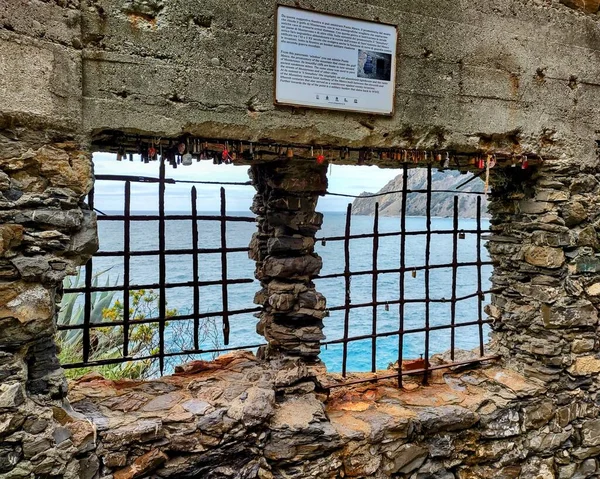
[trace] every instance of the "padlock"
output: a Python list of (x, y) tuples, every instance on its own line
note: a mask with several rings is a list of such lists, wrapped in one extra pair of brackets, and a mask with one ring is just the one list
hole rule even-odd
[(187, 152), (181, 156), (181, 164), (184, 166), (188, 166), (192, 165), (193, 162), (193, 158), (191, 153)]
[(466, 237), (465, 232), (462, 230), (461, 230), (458, 235), (459, 239), (465, 239)]
[(521, 167), (523, 169), (527, 169), (528, 167), (528, 158), (525, 154), (522, 160)]
[(321, 245), (324, 246), (326, 246), (326, 239), (323, 238), (321, 241)]
[(389, 311), (389, 305), (387, 302), (385, 305), (385, 311)]
[(412, 277), (415, 278), (417, 277), (417, 273), (416, 269), (413, 269), (411, 275), (412, 273)]
[(450, 157), (448, 152), (446, 152), (445, 157), (443, 164), (443, 168), (448, 168), (450, 164)]

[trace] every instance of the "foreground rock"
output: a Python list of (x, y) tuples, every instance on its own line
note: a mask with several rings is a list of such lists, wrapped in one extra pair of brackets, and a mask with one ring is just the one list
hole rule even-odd
[[(590, 397), (576, 391), (552, 398), (541, 384), (495, 365), (459, 372), (434, 372), (429, 387), (420, 386), (419, 378), (407, 379), (405, 390), (399, 390), (392, 379), (350, 387), (340, 386), (339, 378), (316, 366), (305, 366), (296, 360), (261, 362), (248, 352), (222, 356), (213, 363), (195, 362), (180, 368), (177, 374), (150, 382), (109, 381), (92, 374), (71, 385), (69, 396), (75, 410), (89, 419), (95, 428), (95, 448), (86, 460), (86, 477), (126, 479), (141, 477), (166, 478), (295, 478), (316, 477), (473, 479), (494, 475), (505, 478), (551, 478), (596, 477), (599, 429), (596, 406)], [(335, 386), (326, 392), (325, 386)]]

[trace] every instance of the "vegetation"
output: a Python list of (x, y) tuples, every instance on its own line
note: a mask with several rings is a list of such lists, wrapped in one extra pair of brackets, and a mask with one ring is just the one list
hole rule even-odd
[[(158, 294), (153, 290), (136, 290), (130, 292), (130, 303), (129, 316), (131, 323), (129, 327), (129, 358), (141, 358), (158, 354), (158, 323), (149, 323), (135, 324), (136, 321), (158, 317)], [(158, 362), (155, 357), (122, 363), (64, 370), (68, 379), (76, 379), (92, 371), (96, 371), (106, 378), (115, 380), (124, 378), (137, 379), (147, 379), (158, 375)], [(123, 353), (124, 327), (118, 324), (114, 326), (90, 328), (90, 344), (89, 361), (121, 358)], [(118, 323), (123, 321), (124, 313), (123, 302), (115, 298), (115, 292), (91, 293), (91, 309), (90, 324), (111, 322)], [(65, 364), (81, 362), (83, 357), (83, 329), (73, 329), (57, 332), (56, 340), (59, 351), (59, 362)], [(79, 293), (67, 293), (63, 297), (58, 318), (58, 325), (82, 325), (84, 321), (84, 310), (83, 295)], [(167, 321), (164, 328), (170, 327), (170, 349), (181, 351), (192, 349), (189, 343), (193, 340), (193, 325), (188, 321), (175, 321), (171, 324)], [(219, 337), (215, 321), (209, 319), (202, 322), (199, 335), (201, 345), (207, 342), (215, 348), (219, 348)], [(74, 279), (66, 278), (64, 284), (65, 288), (82, 287), (81, 271)], [(93, 285), (98, 286), (100, 277), (106, 274), (105, 286), (110, 285), (110, 279), (105, 270), (93, 277)], [(172, 318), (178, 314), (178, 309), (167, 307), (166, 318)], [(179, 357), (177, 362), (193, 359), (192, 354), (185, 357)]]

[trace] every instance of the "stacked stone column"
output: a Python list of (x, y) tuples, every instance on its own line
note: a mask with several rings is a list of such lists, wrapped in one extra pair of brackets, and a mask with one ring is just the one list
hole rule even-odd
[(502, 290), (493, 296), (487, 312), (493, 319), (495, 332), (492, 345), (502, 354), (509, 365), (528, 376), (541, 380), (554, 390), (564, 390), (582, 387), (596, 389), (600, 367), (598, 333), (598, 308), (600, 304), (600, 243), (598, 239), (600, 224), (600, 185), (597, 174), (559, 163), (542, 165), (537, 171), (509, 168), (496, 172), (490, 204), (492, 237), (488, 245), (492, 259), (497, 262), (492, 279), (493, 287)]
[(315, 211), (319, 195), (324, 193), (327, 187), (326, 166), (317, 164), (313, 159), (286, 159), (271, 162), (259, 163), (252, 166), (251, 173), (256, 192), (252, 210), (258, 217), (258, 232), (252, 237), (250, 257), (256, 261), (256, 277), (260, 280), (262, 289), (256, 295), (255, 302), (264, 308), (259, 315), (258, 332), (266, 338), (268, 346), (262, 349), (260, 354), (271, 359), (281, 357), (300, 357), (308, 361), (316, 360), (320, 351), (320, 341), (324, 338), (322, 321), (325, 315), (325, 298), (317, 292), (312, 280), (320, 271), (323, 261), (314, 251), (315, 235), (321, 227), (323, 216)]
[(97, 458), (88, 452), (93, 449), (94, 431), (89, 421), (73, 412), (66, 399), (67, 383), (59, 364), (54, 340), (55, 322), (62, 281), (67, 274), (74, 274), (77, 266), (83, 264), (97, 249), (96, 221), (94, 214), (86, 208), (82, 201), (92, 185), (91, 155), (81, 150), (77, 142), (68, 139), (49, 141), (45, 133), (32, 132), (23, 127), (3, 128), (0, 119), (0, 477), (20, 478), (49, 477), (92, 477), (97, 466)]

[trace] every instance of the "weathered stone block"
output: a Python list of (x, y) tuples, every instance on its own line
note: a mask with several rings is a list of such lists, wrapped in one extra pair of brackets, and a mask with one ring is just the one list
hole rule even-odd
[(531, 214), (536, 215), (547, 212), (552, 210), (554, 206), (552, 203), (546, 201), (528, 200), (523, 200), (518, 203), (520, 212), (526, 214)]
[(577, 201), (573, 201), (564, 205), (561, 210), (561, 214), (565, 221), (565, 225), (569, 227), (575, 226), (581, 223), (589, 217), (585, 208), (581, 203)]
[(562, 249), (547, 247), (535, 246), (531, 245), (524, 248), (524, 258), (526, 262), (532, 265), (546, 268), (555, 269), (561, 267), (565, 261), (565, 255)]
[(598, 313), (593, 304), (586, 300), (580, 300), (574, 303), (566, 305), (559, 304), (551, 306), (547, 312), (543, 314), (544, 323), (546, 327), (551, 329), (593, 326), (597, 325), (598, 321)]
[(569, 373), (575, 376), (583, 376), (596, 374), (600, 373), (600, 359), (594, 356), (584, 356), (575, 358), (574, 363), (568, 368)]
[(600, 446), (600, 419), (593, 419), (583, 422), (581, 430), (582, 436), (582, 444), (587, 447)]
[(317, 255), (306, 255), (304, 256), (288, 258), (279, 258), (271, 256), (266, 258), (261, 270), (261, 277), (282, 278), (309, 278), (318, 274), (322, 266), (322, 259)]
[(279, 236), (271, 238), (267, 241), (267, 253), (271, 255), (290, 254), (307, 254), (313, 252), (314, 242), (314, 238), (300, 236), (296, 237), (290, 236)]

